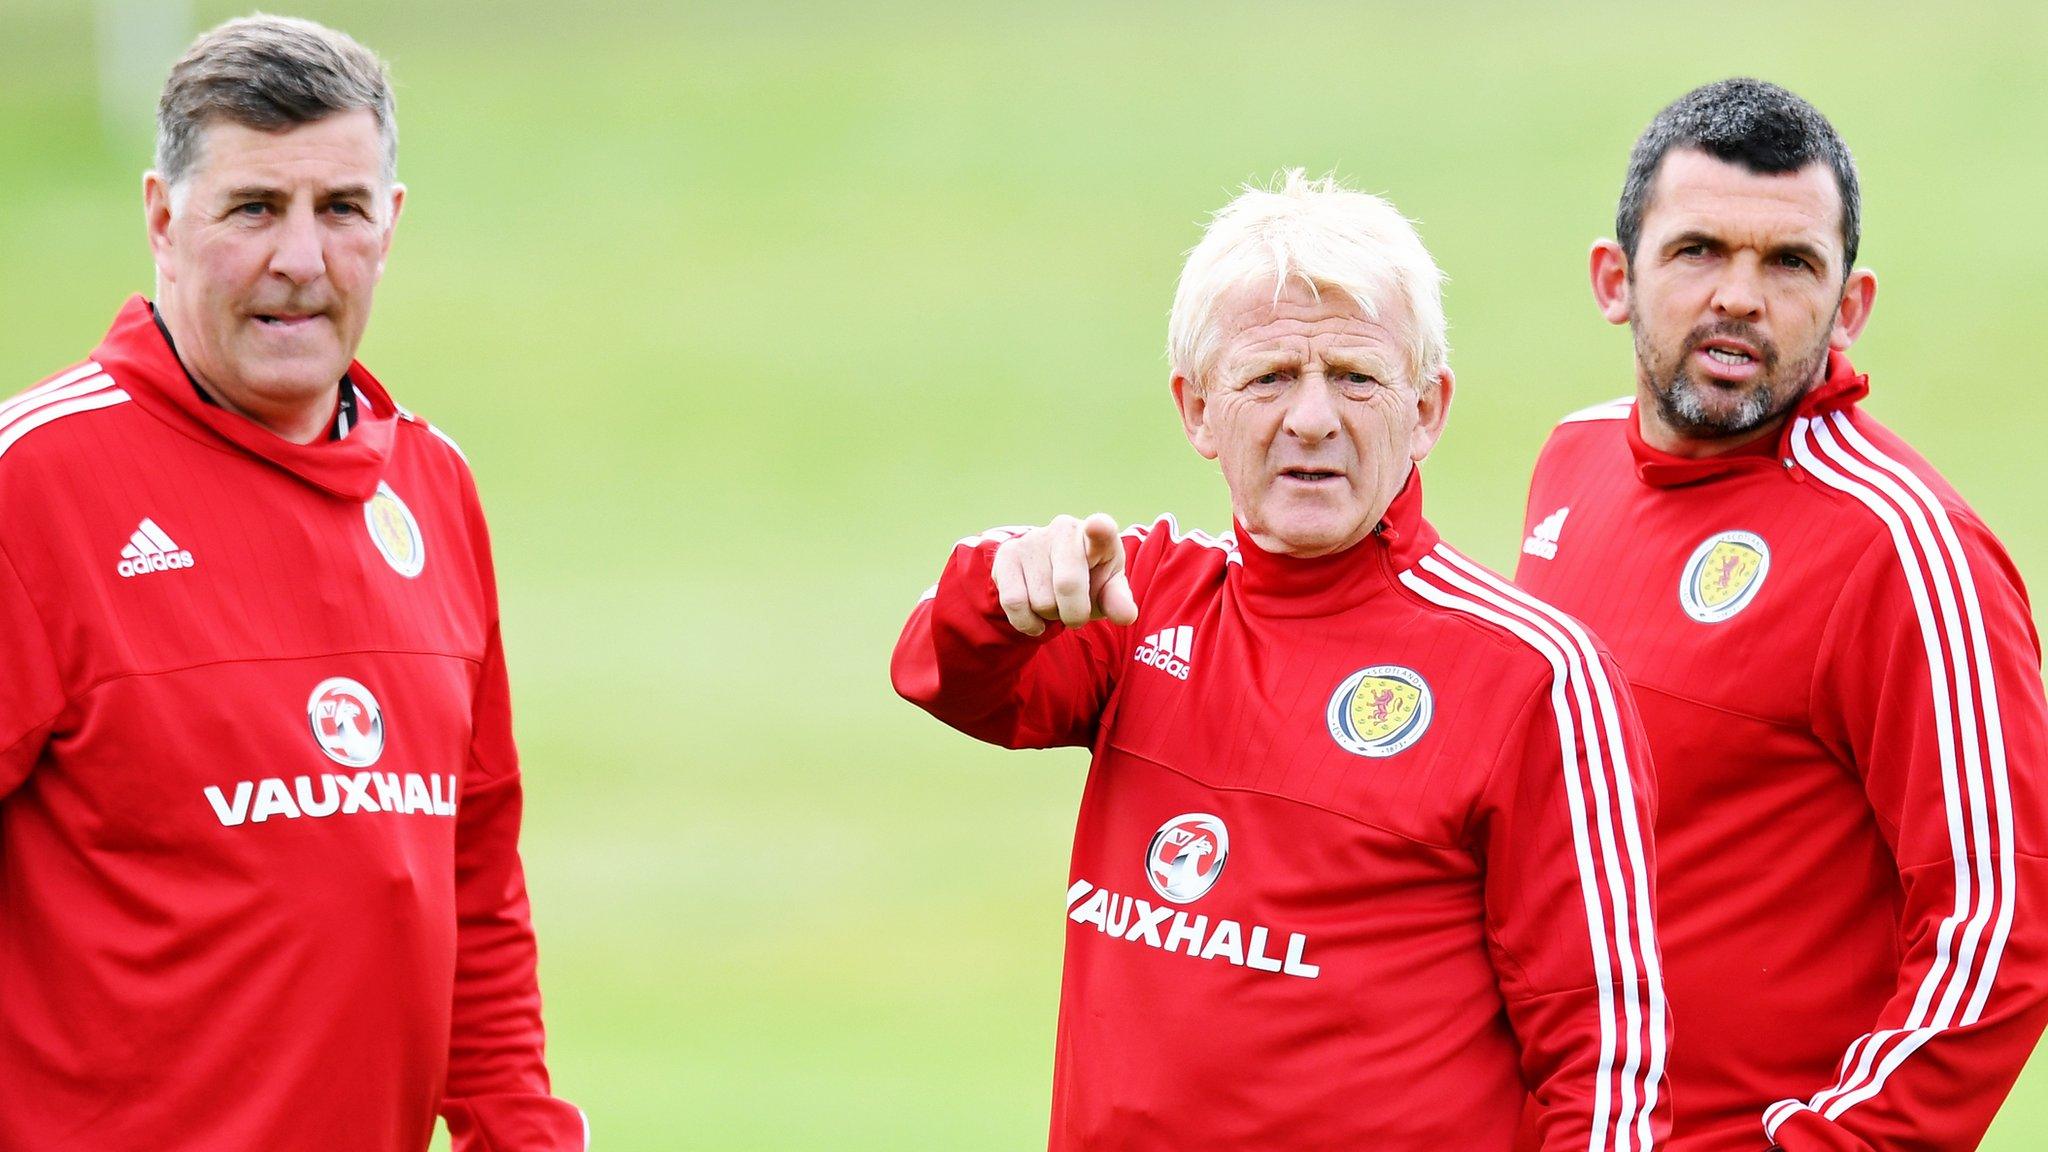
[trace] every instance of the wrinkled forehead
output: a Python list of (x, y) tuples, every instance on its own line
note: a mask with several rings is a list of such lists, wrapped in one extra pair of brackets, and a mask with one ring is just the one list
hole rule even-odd
[(1644, 241), (1653, 248), (1670, 238), (1693, 235), (1717, 239), (1730, 245), (1764, 247), (1798, 244), (1823, 250), (1839, 261), (1844, 249), (1841, 196), (1832, 169), (1819, 159), (1789, 173), (1759, 173), (1696, 149), (1682, 149), (1667, 154), (1654, 179), (1643, 225)]
[(310, 189), (317, 192), (350, 187), (387, 188), (382, 137), (373, 112), (361, 108), (278, 129), (250, 126), (226, 116), (212, 116), (199, 128), (195, 160), (184, 181), (214, 188), (258, 186), (283, 190)]
[(1311, 282), (1297, 276), (1282, 282), (1267, 276), (1236, 283), (1220, 295), (1213, 321), (1221, 354), (1227, 360), (1342, 348), (1360, 353), (1383, 351), (1389, 359), (1397, 359), (1409, 336), (1406, 304), (1389, 283), (1366, 287), (1358, 292), (1333, 284)]

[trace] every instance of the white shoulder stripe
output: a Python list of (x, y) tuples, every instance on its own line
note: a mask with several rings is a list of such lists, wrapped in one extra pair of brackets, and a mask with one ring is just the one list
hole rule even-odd
[(423, 422), (428, 431), (445, 443), (465, 464), (469, 463), (466, 455), (457, 443), (436, 425), (429, 422)]
[(1626, 417), (1632, 412), (1635, 401), (1634, 396), (1625, 396), (1611, 401), (1581, 409), (1570, 413), (1559, 419), (1558, 424), (1580, 422), (1616, 420)]
[(11, 412), (28, 403), (51, 392), (100, 373), (101, 367), (95, 362), (89, 361), (31, 388), (0, 404), (0, 421), (4, 421)]
[[(1612, 851), (1612, 831), (1607, 825), (1606, 786), (1611, 777), (1620, 828), (1620, 838), (1632, 883), (1622, 890), (1620, 877), (1613, 874), (1611, 856), (1609, 878), (1619, 918), (1633, 910), (1633, 939), (1624, 939), (1624, 924), (1616, 922), (1616, 947), (1640, 957), (1648, 1004), (1648, 1061), (1642, 1072), (1643, 1094), (1637, 1120), (1639, 1146), (1646, 1150), (1653, 1146), (1652, 1120), (1665, 1069), (1667, 1013), (1651, 893), (1651, 876), (1615, 690), (1591, 634), (1575, 619), (1440, 543), (1425, 565), (1440, 559), (1484, 587), (1475, 589), (1534, 625), (1566, 656), (1567, 670), (1579, 677), (1573, 692), (1587, 728), (1598, 727), (1612, 761), (1609, 772), (1601, 773), (1597, 744), (1592, 749), (1592, 781), (1600, 810), (1602, 846)], [(1623, 1069), (1624, 1085), (1631, 1085), (1638, 1070), (1632, 1062)], [(1635, 976), (1633, 963), (1624, 962), (1624, 976), (1633, 988)], [(1590, 681), (1595, 700), (1586, 699), (1586, 680)]]
[(95, 372), (81, 376), (75, 373), (69, 373), (18, 396), (0, 405), (0, 429), (18, 417), (47, 404), (89, 393), (109, 386), (112, 382), (109, 376)]
[[(1442, 546), (1400, 579), (1413, 591), (1432, 602), (1482, 619), (1515, 635), (1550, 662), (1553, 672), (1551, 703), (1556, 724), (1601, 1015), (1601, 1054), (1595, 1081), (1595, 1114), (1589, 1152), (1651, 1148), (1654, 1138), (1651, 1123), (1663, 1076), (1665, 1004), (1658, 965), (1643, 843), (1614, 695), (1589, 636), (1573, 621)], [(1616, 1069), (1617, 1031), (1626, 1029), (1626, 1052)], [(1616, 1016), (1616, 966), (1620, 970), (1621, 1016)], [(1610, 933), (1606, 904), (1615, 910)], [(1590, 784), (1592, 821), (1586, 792)], [(1618, 1078), (1620, 1100), (1613, 1099)]]
[(1995, 684), (1973, 574), (1947, 511), (1937, 496), (1908, 468), (1876, 448), (1842, 412), (1825, 418), (1800, 418), (1791, 439), (1796, 459), (1819, 481), (1858, 500), (1883, 522), (1891, 537), (1915, 608), (1927, 658), (1956, 891), (1955, 904), (1937, 932), (1936, 953), (1902, 1027), (1865, 1034), (1849, 1047), (1836, 1084), (1807, 1101), (1781, 1100), (1763, 1114), (1768, 1136), (1797, 1111), (1812, 1110), (1831, 1120), (1882, 1090), (1888, 1078), (1909, 1056), (1945, 1029), (1978, 1021), (1993, 986), (2014, 913), (2016, 883), (2009, 781)]
[(1204, 548), (1219, 550), (1225, 553), (1225, 563), (1243, 563), (1233, 534), (1217, 536), (1202, 530), (1183, 531), (1172, 513), (1163, 513), (1150, 525), (1134, 524), (1124, 529), (1123, 534), (1142, 542), (1163, 526), (1167, 531), (1171, 543), (1191, 543)]
[(82, 412), (105, 408), (129, 401), (129, 396), (125, 391), (111, 385), (110, 378), (100, 376), (92, 378), (98, 382), (97, 390), (78, 395), (59, 397), (56, 392), (49, 393), (39, 405), (19, 410), (0, 428), (0, 457), (4, 454), (27, 433), (59, 419)]

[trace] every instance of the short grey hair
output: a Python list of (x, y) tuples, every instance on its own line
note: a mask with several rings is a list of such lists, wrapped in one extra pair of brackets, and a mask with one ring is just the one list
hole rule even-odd
[(198, 160), (204, 127), (223, 120), (261, 131), (279, 132), (344, 112), (367, 109), (373, 113), (381, 142), (383, 179), (388, 183), (396, 180), (397, 131), (394, 98), (385, 63), (348, 35), (308, 20), (259, 14), (229, 21), (201, 35), (172, 68), (158, 104), (155, 169), (168, 185), (177, 186)]
[(1168, 357), (1174, 373), (1205, 389), (1220, 349), (1221, 334), (1214, 327), (1220, 299), (1239, 284), (1272, 282), (1276, 300), (1292, 278), (1316, 292), (1339, 291), (1349, 296), (1368, 318), (1388, 323), (1384, 308), (1397, 303), (1407, 312), (1403, 344), (1416, 387), (1426, 390), (1448, 363), (1447, 325), (1441, 299), (1442, 273), (1413, 226), (1386, 199), (1345, 187), (1333, 175), (1310, 180), (1300, 168), (1285, 170), (1271, 190), (1249, 185), (1211, 220), (1200, 243), (1187, 255), (1169, 320)]

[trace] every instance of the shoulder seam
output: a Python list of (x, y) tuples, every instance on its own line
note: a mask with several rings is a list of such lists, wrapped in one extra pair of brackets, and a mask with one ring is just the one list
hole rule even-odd
[(1633, 412), (1635, 401), (1633, 394), (1569, 412), (1555, 422), (1560, 426), (1571, 423), (1620, 420)]

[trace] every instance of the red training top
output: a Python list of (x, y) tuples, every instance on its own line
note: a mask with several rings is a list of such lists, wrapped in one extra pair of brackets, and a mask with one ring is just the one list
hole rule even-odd
[(0, 406), (0, 803), (0, 1149), (42, 1152), (425, 1152), (438, 1110), (464, 1152), (557, 1152), (586, 1146), (582, 1115), (548, 1094), (527, 898), (516, 846), (520, 793), (488, 540), (470, 473), (450, 442), (399, 408), (359, 364), (348, 369), (358, 421), (343, 438), (297, 446), (200, 398), (139, 297), (129, 300), (91, 360)]
[(2021, 580), (1992, 533), (1920, 456), (1857, 407), (1868, 382), (1838, 355), (1780, 434), (1730, 455), (1694, 461), (1665, 456), (1642, 442), (1632, 404), (1622, 400), (1568, 417), (1545, 446), (1532, 484), (1520, 581), (1579, 615), (1611, 644), (1634, 684), (1659, 771), (1662, 926), (1678, 1040), (1672, 1059), (1675, 1152), (1752, 1152), (1773, 1139), (1790, 1150), (1973, 1150), (2048, 1021), (2048, 864), (2048, 727), (2038, 646)]
[(1668, 1036), (1652, 919), (1649, 773), (1627, 685), (1580, 626), (1443, 545), (1421, 514), (1420, 480), (1413, 476), (1374, 535), (1344, 552), (1305, 561), (1262, 551), (1246, 537), (1182, 536), (1168, 519), (1123, 535), (1140, 620), (1129, 628), (1103, 621), (1026, 638), (1009, 625), (995, 598), (990, 563), (1011, 528), (964, 540), (901, 634), (891, 667), (897, 691), (963, 732), (1009, 748), (1090, 745), (1094, 753), (1074, 840), (1050, 1146), (1055, 1152), (1247, 1149), (1507, 1152), (1526, 1104), (1536, 1144), (1551, 1152), (1646, 1150), (1667, 1125), (1660, 1075)]

